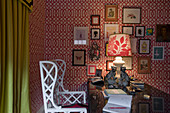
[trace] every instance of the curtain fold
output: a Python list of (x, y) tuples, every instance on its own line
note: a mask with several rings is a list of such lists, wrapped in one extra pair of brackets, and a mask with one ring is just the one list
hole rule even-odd
[(28, 23), (29, 17), (29, 9), (19, 1), (17, 0), (1, 0), (0, 3), (0, 38), (1, 36), (0, 45), (0, 113), (31, 113), (30, 109), (29, 90), (29, 21)]

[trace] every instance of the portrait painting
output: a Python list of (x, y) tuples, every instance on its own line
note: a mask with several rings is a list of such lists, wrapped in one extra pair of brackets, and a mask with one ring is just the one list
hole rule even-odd
[(118, 5), (106, 5), (105, 8), (105, 20), (108, 21), (117, 21), (118, 19)]
[(170, 24), (165, 24), (167, 25), (163, 24), (165, 25), (161, 24), (163, 25), (156, 25), (156, 42), (170, 42)]

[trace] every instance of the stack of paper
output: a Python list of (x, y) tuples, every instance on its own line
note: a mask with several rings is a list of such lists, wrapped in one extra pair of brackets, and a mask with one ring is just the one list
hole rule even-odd
[(132, 95), (114, 95), (110, 96), (110, 97), (107, 104), (104, 106), (103, 110), (104, 112), (115, 113), (130, 113), (131, 109), (131, 107)]
[(125, 95), (128, 94), (121, 89), (105, 89), (104, 92), (107, 96), (116, 95)]

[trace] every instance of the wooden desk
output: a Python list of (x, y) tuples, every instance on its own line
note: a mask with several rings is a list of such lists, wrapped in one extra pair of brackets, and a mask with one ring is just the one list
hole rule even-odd
[[(152, 102), (152, 97), (163, 97), (164, 99), (164, 112), (161, 113), (168, 113), (169, 104), (170, 100), (170, 95), (159, 90), (149, 85), (145, 84), (145, 86), (143, 87), (145, 87), (143, 92), (137, 92), (135, 93), (137, 94), (133, 95), (132, 102), (131, 113), (138, 113), (138, 108), (139, 110), (138, 106), (140, 102), (148, 103), (149, 105), (149, 113), (154, 113), (152, 107), (153, 107)], [(103, 113), (103, 111), (102, 110), (105, 105), (107, 100), (105, 100), (103, 95), (102, 92), (105, 88), (105, 86), (103, 87), (97, 87), (91, 84), (91, 80), (89, 78), (88, 83), (88, 100), (89, 106), (88, 113)], [(144, 98), (144, 94), (150, 95), (150, 99), (146, 99)]]

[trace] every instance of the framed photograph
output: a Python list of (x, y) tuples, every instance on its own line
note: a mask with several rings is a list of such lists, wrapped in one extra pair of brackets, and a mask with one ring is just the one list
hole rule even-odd
[(133, 26), (122, 26), (122, 33), (127, 33), (125, 34), (133, 35)]
[(106, 71), (108, 71), (112, 70), (111, 67), (112, 66), (114, 66), (113, 61), (115, 60), (107, 60), (106, 63)]
[(153, 46), (153, 60), (164, 60), (164, 46)]
[(148, 39), (139, 39), (139, 54), (149, 54), (150, 52), (150, 40)]
[(86, 57), (85, 59), (86, 54), (86, 50), (73, 50), (72, 53), (72, 65), (75, 66), (85, 66), (85, 61)]
[(135, 37), (144, 37), (145, 35), (145, 26), (136, 26), (135, 29)]
[(118, 5), (105, 5), (105, 21), (118, 21)]
[(164, 98), (162, 97), (152, 97), (152, 105), (153, 109), (152, 107), (153, 111), (154, 112), (164, 112)]
[(123, 7), (123, 14), (122, 12), (123, 16), (122, 15), (123, 19), (123, 22), (121, 23), (126, 24), (140, 24), (141, 22), (141, 8), (137, 8), (133, 7), (129, 8), (131, 7)]
[(119, 33), (119, 24), (105, 24), (105, 41), (109, 41), (109, 36), (112, 34)]
[(139, 102), (138, 105), (138, 113), (150, 113), (150, 104), (146, 102)]
[(94, 26), (99, 26), (100, 24), (100, 15), (91, 15), (91, 25)]
[(108, 42), (106, 42), (105, 45), (105, 56), (108, 56), (108, 52), (107, 54), (108, 50)]
[(102, 69), (96, 69), (95, 77), (96, 76), (97, 77), (101, 77), (102, 75)]
[(151, 70), (151, 58), (149, 57), (138, 57), (138, 73), (141, 74), (150, 74)]
[(125, 64), (122, 66), (126, 67), (127, 70), (131, 70), (132, 68), (133, 61), (133, 57), (129, 56), (125, 56), (127, 57), (122, 57), (122, 60), (125, 61)]
[(159, 25), (160, 24), (156, 25), (156, 42), (170, 42), (170, 24), (163, 24)]
[(96, 65), (94, 64), (90, 64), (88, 65), (87, 66), (87, 75), (95, 75), (96, 73)]
[(77, 45), (88, 45), (88, 27), (74, 27), (74, 44)]
[(99, 40), (100, 38), (100, 28), (91, 28), (91, 39), (94, 40)]
[(149, 36), (153, 35), (153, 28), (147, 28), (146, 31), (146, 35)]

